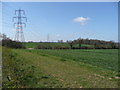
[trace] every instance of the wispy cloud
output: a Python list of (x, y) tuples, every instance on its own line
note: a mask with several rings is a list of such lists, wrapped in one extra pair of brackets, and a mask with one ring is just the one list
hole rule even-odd
[(73, 21), (76, 22), (80, 23), (80, 25), (85, 25), (86, 24), (89, 19), (90, 21), (90, 18), (86, 17), (76, 17), (78, 18), (74, 18)]

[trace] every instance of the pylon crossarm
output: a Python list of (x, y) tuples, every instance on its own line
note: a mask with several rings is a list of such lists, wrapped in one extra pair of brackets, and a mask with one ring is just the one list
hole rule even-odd
[(25, 26), (23, 27), (26, 27), (26, 24), (25, 23), (21, 23)]
[(25, 17), (21, 17), (26, 19), (26, 23), (27, 22), (27, 18)]
[(14, 23), (14, 28), (15, 28), (18, 23)]
[(13, 23), (14, 21), (14, 19), (19, 17), (13, 17), (12, 20)]

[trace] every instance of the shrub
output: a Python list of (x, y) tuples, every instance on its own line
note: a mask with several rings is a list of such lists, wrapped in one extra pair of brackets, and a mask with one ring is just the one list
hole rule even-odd
[(37, 45), (36, 49), (52, 49), (52, 46), (46, 44), (44, 45), (39, 44), (41, 45)]
[(24, 48), (25, 50), (25, 45), (24, 47), (23, 43), (10, 40), (11, 39), (3, 39), (2, 42), (2, 46), (3, 46), (11, 48)]

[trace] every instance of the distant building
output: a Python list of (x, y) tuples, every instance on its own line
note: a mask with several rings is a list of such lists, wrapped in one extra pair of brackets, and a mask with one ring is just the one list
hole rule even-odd
[(63, 40), (58, 40), (58, 43), (63, 43)]

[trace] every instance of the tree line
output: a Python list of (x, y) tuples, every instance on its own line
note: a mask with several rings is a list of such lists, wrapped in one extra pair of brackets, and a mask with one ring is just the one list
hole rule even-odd
[(24, 48), (26, 48), (24, 44), (23, 46), (23, 43), (15, 41), (14, 41), (10, 39), (4, 34), (0, 34), (0, 38), (1, 40), (0, 41), (1, 45), (9, 48), (17, 48), (15, 49), (20, 48), (26, 49)]
[(70, 47), (73, 48), (75, 48), (73, 46), (74, 44), (78, 44), (79, 46), (76, 48), (82, 49), (82, 44), (91, 45), (95, 46), (93, 47), (85, 47), (89, 49), (89, 48), (92, 49), (92, 48), (97, 49), (118, 49), (120, 46), (119, 44), (112, 41), (106, 41), (94, 39), (87, 39), (89, 38), (85, 39), (79, 38), (79, 39), (71, 41), (67, 41), (68, 44), (69, 42)]
[[(58, 43), (57, 45), (52, 46), (54, 45), (53, 44), (51, 45), (49, 44), (53, 42), (45, 42), (47, 43), (40, 42), (40, 44), (39, 44), (34, 48), (37, 49), (118, 49), (120, 46), (120, 44), (112, 41), (108, 41), (93, 39), (87, 39), (79, 38), (75, 40), (71, 40), (64, 42), (58, 42)], [(3, 46), (11, 48), (21, 48), (25, 49), (26, 48), (24, 44), (21, 42), (17, 42), (10, 39), (4, 34), (0, 34), (0, 43), (2, 43), (2, 47)], [(63, 43), (65, 44), (60, 44), (59, 43)], [(69, 45), (64, 45), (67, 44)], [(41, 44), (42, 43), (44, 44)]]

